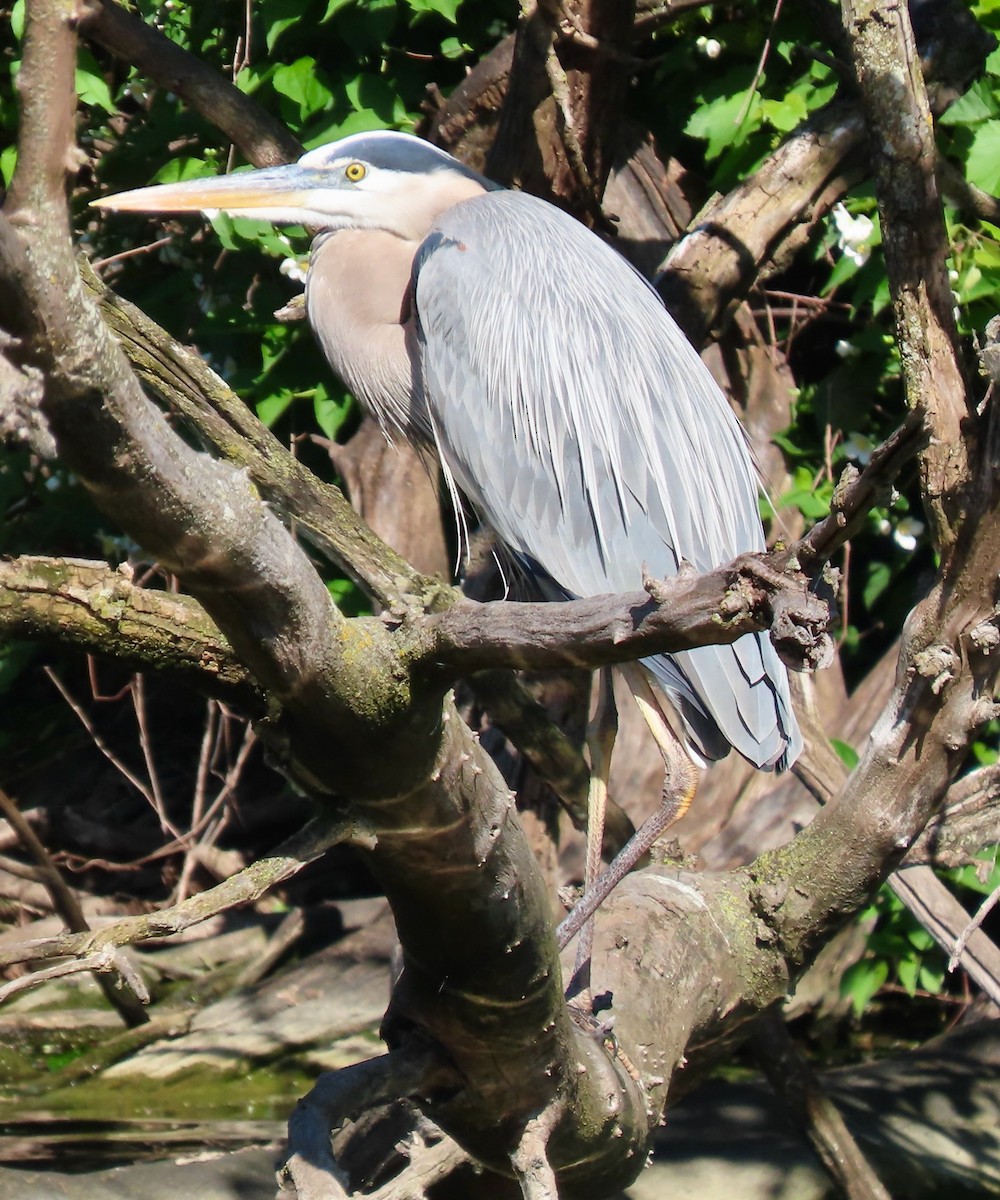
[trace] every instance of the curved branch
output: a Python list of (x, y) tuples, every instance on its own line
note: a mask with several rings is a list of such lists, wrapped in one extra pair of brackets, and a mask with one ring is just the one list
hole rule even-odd
[(392, 604), (402, 593), (413, 592), (433, 605), (435, 589), (450, 591), (436, 580), (418, 575), (407, 562), (371, 532), (338, 488), (319, 479), (288, 450), (229, 386), (196, 354), (180, 344), (138, 308), (123, 300), (83, 263), (83, 280), (99, 301), (102, 314), (139, 377), (171, 410), (180, 414), (223, 459), (248, 472), (250, 479), (281, 512), (293, 515), (298, 529), (314, 546), (359, 583), (380, 605)]
[(288, 1145), (277, 1172), (280, 1185), (293, 1184), (298, 1200), (332, 1200), (333, 1195), (347, 1196), (348, 1180), (338, 1164), (331, 1149), (331, 1132), (370, 1109), (414, 1095), (425, 1096), (441, 1088), (455, 1088), (461, 1083), (453, 1069), (431, 1048), (414, 1046), (322, 1075), (307, 1095), (298, 1101), (288, 1123)]
[(81, 7), (80, 32), (124, 61), (133, 65), (163, 88), (178, 96), (229, 137), (249, 162), (258, 167), (277, 165), (296, 160), (302, 153), (303, 147), (284, 125), (214, 69), (203, 63), (156, 28), (111, 0), (99, 0)]
[(602, 596), (554, 604), (460, 601), (440, 613), (428, 615), (417, 638), (425, 636), (428, 644), (416, 652), (431, 670), (454, 674), (499, 665), (536, 668), (557, 665), (598, 666), (701, 645), (731, 642), (748, 632), (771, 628), (775, 642), (797, 668), (818, 666), (828, 655), (826, 606), (810, 590), (808, 575), (817, 576), (831, 556), (861, 528), (872, 506), (884, 499), (899, 471), (926, 441), (920, 418), (912, 415), (875, 452), (862, 472), (850, 466), (844, 473), (831, 499), (831, 513), (794, 545), (765, 555), (749, 555), (701, 576), (688, 570), (666, 581), (646, 581), (646, 591), (623, 597)]
[(0, 563), (0, 628), (5, 638), (27, 638), (69, 645), (87, 653), (109, 656), (137, 668), (165, 671), (203, 691), (257, 713), (265, 711), (264, 696), (216, 626), (193, 597), (134, 586), (128, 566), (113, 570), (103, 563), (35, 556), (24, 556)]

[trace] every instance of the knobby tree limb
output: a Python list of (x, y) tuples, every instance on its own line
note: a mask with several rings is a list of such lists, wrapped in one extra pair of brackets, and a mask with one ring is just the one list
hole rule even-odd
[(890, 0), (844, 0), (843, 11), (869, 133), (869, 148), (879, 201), (886, 266), (893, 298), (907, 404), (923, 414), (932, 440), (921, 456), (922, 492), (939, 548), (952, 544), (967, 506), (973, 429), (958, 349), (953, 300), (947, 269), (949, 252), (936, 174), (937, 154), (928, 99), (907, 6)]

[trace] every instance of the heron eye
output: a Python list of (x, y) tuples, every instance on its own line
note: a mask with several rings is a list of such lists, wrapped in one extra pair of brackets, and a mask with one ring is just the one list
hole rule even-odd
[(351, 182), (358, 182), (366, 176), (367, 170), (366, 166), (360, 162), (350, 162), (345, 169), (345, 177)]

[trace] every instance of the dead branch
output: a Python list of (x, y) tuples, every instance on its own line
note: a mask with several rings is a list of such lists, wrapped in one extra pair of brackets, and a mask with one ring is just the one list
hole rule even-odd
[(780, 1010), (773, 1008), (763, 1014), (756, 1025), (753, 1042), (757, 1060), (782, 1102), (786, 1116), (797, 1126), (812, 1146), (838, 1191), (848, 1200), (890, 1200), (889, 1194), (866, 1159), (846, 1123), (817, 1076), (795, 1046)]
[(830, 514), (795, 545), (763, 556), (746, 556), (716, 571), (700, 575), (684, 572), (669, 580), (646, 582), (646, 591), (623, 598), (598, 597), (559, 604), (475, 603), (464, 599), (425, 621), (431, 644), (424, 652), (434, 667), (467, 670), (499, 666), (542, 667), (555, 665), (600, 666), (655, 652), (673, 651), (697, 645), (732, 641), (749, 631), (772, 628), (772, 638), (793, 666), (815, 668), (828, 658), (825, 605), (811, 592), (803, 571), (812, 575), (861, 527), (871, 507), (885, 496), (900, 469), (925, 441), (919, 418), (911, 417), (879, 447), (863, 471), (848, 468), (833, 495)]
[(222, 459), (247, 472), (252, 481), (281, 513), (294, 514), (297, 529), (334, 563), (349, 573), (381, 605), (391, 604), (401, 592), (425, 593), (429, 604), (435, 587), (444, 591), (439, 581), (421, 578), (404, 559), (379, 540), (356, 514), (339, 489), (320, 480), (290, 453), (222, 379), (197, 355), (181, 345), (141, 311), (117, 295), (84, 265), (83, 281), (99, 300), (102, 314), (140, 378), (172, 411), (177, 412)]
[[(18, 835), (24, 848), (36, 860), (39, 877), (52, 899), (53, 907), (69, 930), (76, 933), (90, 932), (90, 927), (76, 895), (66, 884), (43, 844), (18, 807), (5, 791), (0, 788), (0, 811)], [(119, 1013), (126, 1025), (134, 1027), (148, 1021), (148, 1014), (143, 1006), (149, 1002), (149, 994), (135, 966), (119, 951), (109, 957), (105, 954), (96, 970), (98, 984), (110, 1005)], [(34, 977), (29, 976), (12, 982), (30, 986), (26, 981)], [(0, 1002), (8, 995), (0, 988)]]
[(767, 557), (745, 556), (728, 567), (703, 575), (685, 574), (649, 584), (649, 590), (620, 597), (602, 596), (557, 604), (460, 601), (442, 613), (427, 616), (425, 629), (431, 638), (425, 654), (429, 665), (452, 672), (507, 666), (536, 669), (557, 666), (602, 666), (650, 654), (733, 641), (748, 632), (768, 627), (780, 615), (801, 633), (797, 666), (817, 665), (828, 655), (825, 633), (828, 616), (827, 606), (809, 593), (806, 581), (798, 572), (776, 569)]
[(426, 1200), (434, 1185), (441, 1182), (462, 1166), (471, 1162), (470, 1157), (455, 1143), (447, 1138), (435, 1144), (418, 1147), (412, 1155), (410, 1162), (397, 1177), (370, 1193), (371, 1200)]
[(536, 1117), (528, 1121), (511, 1156), (511, 1165), (521, 1188), (523, 1200), (558, 1200), (558, 1191), (556, 1177), (549, 1159), (547, 1146), (552, 1133), (560, 1118), (559, 1103), (554, 1103)]
[[(102, 983), (104, 975), (111, 974), (131, 988), (138, 1004), (149, 1004), (150, 996), (140, 976), (117, 947), (110, 945), (104, 945), (82, 957), (54, 965), (10, 981), (0, 987), (0, 1004), (17, 994), (54, 979), (80, 973), (94, 973)], [(121, 992), (119, 1000), (130, 993)], [(119, 1002), (118, 1008), (121, 1012), (124, 1006)]]
[(291, 877), (334, 845), (346, 842), (371, 845), (371, 835), (356, 823), (324, 818), (316, 818), (268, 855), (218, 885), (188, 898), (176, 906), (151, 913), (123, 918), (98, 930), (25, 941), (0, 952), (0, 968), (16, 963), (44, 961), (56, 957), (87, 955), (106, 945), (123, 946), (154, 938), (165, 937), (191, 927), (231, 907), (256, 901), (274, 886)]
[(924, 863), (940, 868), (954, 868), (970, 862), (981, 848), (1000, 841), (1000, 766), (994, 765), (976, 770), (956, 781), (949, 789), (941, 812), (932, 819), (910, 849), (903, 861), (904, 866)]
[(84, 652), (107, 656), (135, 667), (162, 669), (197, 688), (253, 712), (263, 712), (263, 698), (243, 665), (238, 662), (229, 644), (196, 600), (183, 595), (137, 587), (127, 566), (114, 570), (103, 563), (38, 556), (23, 556), (0, 562), (0, 627), (5, 637), (21, 637), (73, 646)]
[(330, 1146), (330, 1135), (348, 1121), (375, 1107), (409, 1096), (426, 1095), (436, 1087), (457, 1085), (458, 1081), (446, 1063), (428, 1047), (421, 1051), (398, 1051), (337, 1071), (324, 1074), (305, 1097), (299, 1101), (290, 1119), (287, 1151), (278, 1169), (278, 1178), (282, 1189), (293, 1187), (298, 1200), (330, 1200), (339, 1195), (348, 1196), (349, 1181), (337, 1163)]

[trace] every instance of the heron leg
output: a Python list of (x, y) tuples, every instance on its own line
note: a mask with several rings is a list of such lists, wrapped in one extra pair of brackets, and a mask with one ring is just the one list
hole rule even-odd
[[(594, 715), (588, 724), (586, 738), (590, 761), (590, 772), (584, 890), (584, 896), (593, 888), (600, 874), (608, 797), (608, 785), (612, 753), (617, 733), (617, 712), (613, 691), (613, 680), (610, 668), (601, 668), (598, 677), (598, 692)], [(590, 964), (594, 927), (592, 919), (584, 925), (578, 945), (573, 975), (567, 994), (577, 999), (580, 1006), (590, 1011)]]
[(648, 852), (656, 840), (688, 811), (699, 783), (697, 769), (670, 724), (642, 667), (635, 663), (621, 668), (639, 708), (663, 757), (666, 773), (663, 795), (659, 809), (647, 819), (593, 886), (588, 884), (583, 897), (564, 919), (557, 930), (557, 940), (561, 950), (584, 925), (618, 884)]

